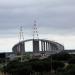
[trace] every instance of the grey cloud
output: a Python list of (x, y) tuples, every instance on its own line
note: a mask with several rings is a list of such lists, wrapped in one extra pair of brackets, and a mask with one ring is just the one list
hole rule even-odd
[[(74, 22), (75, 18), (75, 1), (73, 0), (39, 0), (41, 1), (35, 0), (10, 0), (12, 1), (6, 0), (1, 0), (0, 3), (0, 31), (1, 31), (0, 33), (4, 33), (8, 34), (6, 33), (10, 32), (9, 34), (13, 33), (17, 33), (16, 32), (18, 25), (22, 24), (24, 27), (24, 29), (28, 29), (29, 32), (32, 29), (33, 21), (37, 15), (37, 17), (38, 27), (40, 28), (44, 28), (49, 30), (45, 32), (50, 33), (56, 33), (54, 34), (61, 33), (59, 34), (63, 33), (66, 34), (70, 33), (71, 35), (71, 33), (75, 34), (74, 32), (75, 30), (75, 20)], [(55, 29), (56, 31), (56, 32), (54, 31)], [(8, 30), (10, 31), (7, 31)]]

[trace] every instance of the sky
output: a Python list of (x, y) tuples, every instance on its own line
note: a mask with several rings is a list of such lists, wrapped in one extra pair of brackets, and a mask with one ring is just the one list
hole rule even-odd
[(57, 42), (63, 45), (64, 45), (65, 49), (75, 49), (75, 0), (0, 0), (0, 52), (12, 51), (12, 47), (18, 42), (19, 42), (19, 28), (21, 24), (23, 27), (24, 37), (25, 41), (27, 39), (31, 39), (33, 34), (33, 28), (34, 20), (38, 21), (37, 22), (37, 25), (39, 34), (39, 38), (44, 39), (52, 40)]

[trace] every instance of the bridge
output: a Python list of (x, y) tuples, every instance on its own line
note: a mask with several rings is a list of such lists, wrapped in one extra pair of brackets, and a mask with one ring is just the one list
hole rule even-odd
[[(15, 54), (21, 54), (19, 55), (23, 54), (21, 55), (25, 54), (26, 50), (25, 52), (25, 46), (26, 42), (32, 41), (33, 45), (33, 49), (32, 53), (36, 54), (40, 54), (38, 53), (43, 54), (51, 54), (52, 53), (53, 54), (61, 52), (63, 49), (64, 51), (64, 46), (56, 42), (48, 40), (42, 39), (26, 39), (28, 40), (21, 41), (18, 43), (14, 45), (12, 49)], [(41, 42), (41, 47), (40, 45)], [(41, 50), (40, 51), (40, 49), (41, 49)]]

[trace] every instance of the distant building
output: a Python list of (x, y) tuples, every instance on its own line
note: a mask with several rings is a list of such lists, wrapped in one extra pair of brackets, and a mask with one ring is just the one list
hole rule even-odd
[(65, 50), (63, 51), (69, 54), (75, 54), (75, 50), (71, 49), (72, 50)]
[(6, 59), (9, 60), (13, 60), (15, 58), (15, 54), (12, 52), (3, 52), (1, 53), (0, 54), (0, 59), (4, 61), (6, 61)]

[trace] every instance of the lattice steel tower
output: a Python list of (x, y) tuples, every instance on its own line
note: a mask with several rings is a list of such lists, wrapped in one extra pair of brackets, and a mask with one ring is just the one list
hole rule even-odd
[(38, 30), (37, 28), (37, 24), (35, 23), (37, 23), (35, 19), (34, 21), (33, 32), (33, 39), (39, 39)]
[(22, 41), (24, 41), (24, 35), (23, 30), (23, 26), (21, 24), (20, 28), (19, 37), (19, 42)]
[(22, 55), (25, 53), (25, 43), (21, 41), (24, 41), (23, 28), (22, 24), (20, 27), (19, 38), (19, 44), (17, 48), (18, 52), (18, 56), (19, 54)]
[(39, 39), (37, 27), (36, 20), (34, 21), (33, 34), (33, 53), (39, 53)]

